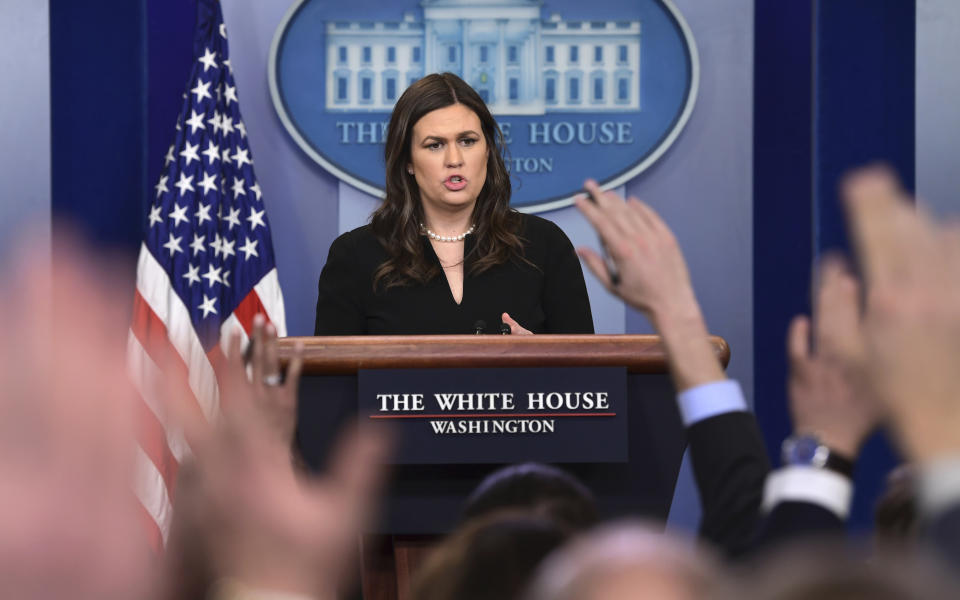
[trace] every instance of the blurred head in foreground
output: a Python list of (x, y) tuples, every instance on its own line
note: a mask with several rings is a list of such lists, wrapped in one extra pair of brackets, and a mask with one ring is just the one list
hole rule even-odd
[(904, 548), (910, 546), (915, 540), (917, 536), (918, 523), (916, 489), (916, 470), (912, 465), (906, 464), (898, 467), (889, 473), (886, 480), (886, 488), (875, 506), (874, 515), (875, 536), (877, 544), (880, 548)]
[(573, 475), (553, 466), (537, 463), (524, 463), (504, 467), (488, 475), (477, 487), (468, 499), (463, 511), (464, 520), (491, 514), (500, 510), (523, 510), (552, 520), (571, 531), (577, 531), (591, 527), (597, 520), (595, 501), (592, 492)]
[(725, 581), (717, 585), (709, 600), (731, 600), (745, 598), (757, 600), (943, 600), (958, 597), (958, 591), (953, 582), (936, 564), (917, 552), (868, 553), (837, 542), (812, 541), (788, 546), (729, 574)]
[(702, 597), (716, 576), (713, 559), (687, 541), (672, 537), (647, 525), (636, 522), (616, 522), (598, 528), (582, 536), (544, 561), (529, 589), (526, 600), (622, 600), (638, 598), (648, 598), (660, 600), (690, 600)]
[(516, 512), (500, 512), (489, 516), (472, 520), (455, 532), (435, 549), (414, 580), (412, 594), (413, 600), (510, 600), (521, 596), (531, 576), (544, 558), (567, 540), (567, 533), (551, 520)]

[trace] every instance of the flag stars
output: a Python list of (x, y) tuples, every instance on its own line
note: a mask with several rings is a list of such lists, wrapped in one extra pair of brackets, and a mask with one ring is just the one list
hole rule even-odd
[(181, 198), (187, 191), (194, 192), (195, 190), (192, 182), (193, 182), (194, 175), (187, 176), (185, 172), (181, 172), (180, 177), (178, 181), (175, 185), (180, 191)]
[(164, 167), (169, 166), (169, 164), (175, 160), (174, 153), (174, 145), (171, 145), (168, 150), (165, 156), (165, 160)]
[(180, 152), (180, 156), (184, 157), (186, 161), (186, 166), (189, 166), (192, 161), (195, 160), (200, 161), (198, 153), (199, 144), (191, 144), (188, 140), (185, 144), (185, 149)]
[(219, 112), (215, 111), (213, 117), (207, 120), (213, 129), (215, 135), (222, 129), (221, 121), (222, 123), (222, 117)]
[(223, 281), (222, 280), (223, 285), (227, 288), (230, 288), (230, 272), (229, 270), (225, 270), (222, 277)]
[(241, 195), (246, 195), (246, 191), (244, 187), (245, 182), (244, 182), (243, 178), (234, 177), (234, 183), (233, 181), (232, 191), (234, 195), (235, 200)]
[(246, 138), (247, 134), (246, 128), (244, 123), (242, 120), (237, 122), (235, 126), (238, 132), (239, 131), (240, 133), (242, 138)]
[(256, 200), (260, 200), (262, 196), (262, 192), (258, 182), (256, 182), (248, 188), (256, 195)]
[(231, 164), (230, 147), (226, 147), (222, 149), (221, 158), (223, 165)]
[(223, 241), (220, 235), (215, 233), (215, 240), (209, 244), (214, 251), (214, 255), (218, 257), (222, 254), (222, 247)]
[(249, 157), (249, 149), (242, 149), (238, 147), (234, 155), (233, 156), (233, 160), (238, 168), (242, 168), (246, 164), (253, 164)]
[(216, 301), (216, 297), (208, 298), (205, 293), (203, 296), (204, 300), (198, 307), (199, 310), (203, 311), (203, 318), (209, 317), (209, 314), (217, 314), (217, 311), (214, 305)]
[(222, 220), (230, 224), (229, 230), (230, 228), (231, 232), (234, 226), (240, 226), (240, 221), (239, 217), (240, 209), (231, 207), (229, 210), (229, 214)]
[(229, 256), (237, 255), (234, 247), (236, 243), (236, 240), (227, 240), (225, 237), (222, 242), (222, 251), (225, 260)]
[(221, 126), (225, 136), (234, 132), (235, 126), (233, 122), (233, 118), (224, 114), (221, 119)]
[(223, 280), (220, 273), (221, 273), (222, 267), (214, 267), (212, 264), (208, 265), (208, 269), (207, 273), (203, 274), (202, 277), (207, 280), (207, 285), (212, 288), (214, 284), (222, 284)]
[(249, 260), (250, 257), (253, 256), (259, 257), (258, 253), (256, 248), (259, 240), (254, 239), (252, 240), (247, 236), (246, 243), (239, 250), (245, 254), (245, 260)]
[(190, 246), (193, 251), (194, 258), (198, 253), (203, 252), (205, 253), (204, 240), (205, 242), (205, 235), (199, 235), (195, 233), (193, 235), (193, 240), (190, 245)]
[(190, 126), (190, 130), (191, 135), (196, 133), (197, 129), (206, 129), (203, 120), (203, 115), (198, 113), (194, 110), (191, 109), (191, 117), (186, 122), (187, 125)]
[(225, 39), (227, 39), (226, 28), (225, 23), (221, 23), (219, 27), (219, 32), (221, 36)]
[(188, 287), (192, 287), (192, 283), (200, 283), (200, 278), (198, 275), (198, 267), (188, 263), (188, 271), (183, 276), (183, 278), (187, 279), (187, 283)]
[(160, 177), (158, 184), (154, 187), (157, 193), (157, 199), (164, 193), (169, 192), (169, 188), (167, 187), (167, 183), (169, 179), (169, 176), (165, 175)]
[(162, 246), (169, 250), (171, 258), (176, 253), (183, 251), (180, 245), (181, 240), (183, 236), (174, 236), (172, 232), (170, 232), (168, 241)]
[(149, 215), (149, 226), (151, 227), (163, 221), (161, 214), (162, 207), (160, 205), (156, 205), (151, 207)]
[(230, 86), (228, 83), (225, 87), (224, 95), (228, 106), (231, 101), (235, 103), (238, 102), (238, 99), (235, 86)]
[(207, 157), (209, 166), (213, 164), (213, 162), (220, 159), (220, 151), (219, 146), (215, 144), (212, 140), (208, 140), (208, 148), (201, 153)]
[(186, 215), (187, 206), (182, 207), (178, 204), (174, 204), (174, 210), (169, 213), (168, 217), (174, 220), (174, 227), (180, 226), (180, 223), (189, 221), (189, 219)]
[(191, 90), (192, 94), (196, 95), (196, 102), (199, 103), (205, 98), (212, 98), (209, 89), (211, 82), (204, 82), (201, 78), (195, 87)]
[[(215, 174), (207, 173), (203, 173), (203, 180), (198, 184), (203, 188), (204, 196), (211, 191), (217, 189), (216, 176)], [(207, 212), (207, 218), (209, 218), (209, 212)], [(209, 205), (206, 210), (209, 211)], [(201, 224), (203, 222), (201, 219)]]
[(203, 57), (199, 58), (199, 62), (204, 65), (204, 74), (211, 68), (217, 69), (216, 58), (216, 53), (211, 51), (212, 50), (206, 47), (205, 52)]
[(211, 205), (200, 202), (194, 216), (198, 219), (198, 225), (202, 225), (206, 221), (212, 221), (212, 217), (210, 215)]
[(250, 228), (251, 232), (255, 232), (257, 226), (266, 227), (264, 220), (265, 210), (260, 211), (256, 211), (252, 206), (250, 209), (250, 215), (246, 219), (250, 224)]

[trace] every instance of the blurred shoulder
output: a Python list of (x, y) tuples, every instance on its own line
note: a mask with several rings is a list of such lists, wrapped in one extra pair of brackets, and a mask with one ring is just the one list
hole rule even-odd
[(333, 245), (344, 247), (354, 247), (360, 245), (364, 245), (372, 243), (377, 243), (370, 224), (367, 224), (341, 234), (334, 240)]
[(371, 226), (368, 224), (339, 235), (332, 243), (329, 251), (328, 262), (332, 260), (345, 260), (355, 264), (361, 264), (371, 261), (382, 261), (386, 254), (373, 232)]
[(377, 249), (380, 245), (372, 231), (372, 227), (368, 224), (343, 233), (336, 238), (331, 245), (331, 253), (334, 249), (341, 250), (358, 250)]
[(536, 215), (520, 213), (521, 219), (520, 235), (524, 239), (526, 244), (532, 245), (556, 246), (554, 245), (570, 246), (571, 244), (568, 237), (558, 225), (552, 221)]

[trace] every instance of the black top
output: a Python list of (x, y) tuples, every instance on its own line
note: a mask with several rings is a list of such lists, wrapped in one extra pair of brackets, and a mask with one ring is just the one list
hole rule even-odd
[[(455, 302), (445, 277), (441, 275), (424, 284), (412, 284), (373, 291), (373, 273), (389, 256), (367, 225), (339, 236), (331, 246), (328, 258), (320, 276), (315, 335), (364, 335), (471, 334), (480, 319), (486, 323), (485, 333), (499, 333), (502, 312), (506, 312), (521, 325), (535, 333), (593, 333), (593, 322), (582, 271), (572, 244), (560, 228), (547, 219), (523, 214), (519, 234), (524, 243), (524, 256), (532, 264), (516, 259), (474, 275), (470, 271), (474, 235), (464, 238), (466, 259), (462, 303)], [(425, 235), (422, 242), (429, 260), (440, 261)]]

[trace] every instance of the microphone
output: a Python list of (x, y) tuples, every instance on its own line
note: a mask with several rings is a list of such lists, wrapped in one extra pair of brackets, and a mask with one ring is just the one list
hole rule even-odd
[(506, 323), (501, 323), (500, 328), (500, 334), (504, 335), (508, 335), (512, 334), (512, 330), (510, 326)]
[(484, 320), (478, 320), (473, 325), (475, 334), (480, 335), (484, 333), (486, 328), (486, 324)]

